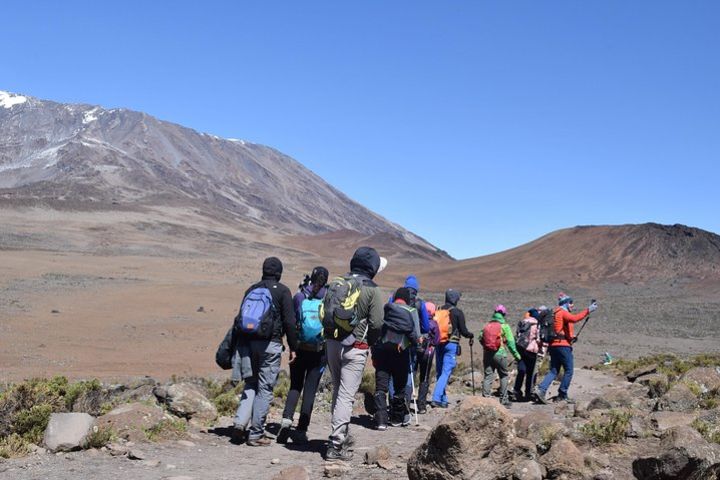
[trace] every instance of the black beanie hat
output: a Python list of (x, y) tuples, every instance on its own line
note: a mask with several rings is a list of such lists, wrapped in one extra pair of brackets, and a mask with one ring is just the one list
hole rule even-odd
[(402, 287), (396, 290), (394, 297), (396, 300), (398, 299), (402, 300), (407, 304), (411, 303), (410, 302), (411, 297), (411, 293), (409, 289), (405, 287)]
[(321, 266), (316, 266), (313, 270), (310, 277), (310, 280), (313, 285), (320, 288), (324, 287), (327, 283), (329, 278), (329, 272), (325, 267)]
[(264, 260), (262, 270), (263, 279), (270, 278), (274, 279), (278, 282), (281, 278), (283, 267), (282, 262), (276, 257), (269, 257)]

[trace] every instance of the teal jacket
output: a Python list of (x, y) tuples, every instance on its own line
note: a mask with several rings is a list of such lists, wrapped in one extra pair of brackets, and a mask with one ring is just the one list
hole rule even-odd
[(490, 322), (498, 321), (502, 325), (501, 329), (503, 338), (504, 339), (503, 344), (494, 356), (507, 356), (506, 346), (516, 360), (520, 360), (521, 357), (517, 349), (513, 333), (511, 328), (507, 323), (503, 315), (495, 312)]

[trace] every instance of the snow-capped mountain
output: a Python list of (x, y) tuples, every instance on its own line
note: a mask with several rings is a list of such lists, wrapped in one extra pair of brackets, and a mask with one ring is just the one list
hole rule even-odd
[(114, 209), (142, 209), (166, 206), (182, 208), (217, 219), (245, 224), (264, 231), (286, 235), (311, 235), (343, 230), (357, 231), (364, 235), (388, 233), (432, 255), (446, 256), (428, 242), (353, 201), (295, 160), (272, 148), (240, 140), (221, 138), (157, 119), (144, 113), (119, 108), (109, 109), (90, 105), (58, 103), (0, 91), (0, 206), (11, 201), (13, 205), (43, 205), (51, 208)]

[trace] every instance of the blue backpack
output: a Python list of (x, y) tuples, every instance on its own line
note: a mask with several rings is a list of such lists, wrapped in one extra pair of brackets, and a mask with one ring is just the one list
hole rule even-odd
[(239, 313), (235, 320), (237, 330), (246, 336), (261, 339), (272, 339), (275, 308), (270, 291), (266, 286), (260, 286), (250, 291), (243, 300)]
[(301, 316), (298, 329), (299, 337), (299, 341), (306, 344), (315, 345), (320, 345), (324, 340), (322, 335), (323, 325), (320, 316), (320, 310), (323, 300), (318, 298), (305, 298), (301, 303)]

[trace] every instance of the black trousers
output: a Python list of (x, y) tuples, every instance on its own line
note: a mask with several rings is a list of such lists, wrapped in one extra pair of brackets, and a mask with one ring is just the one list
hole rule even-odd
[(298, 350), (296, 359), (290, 366), (290, 379), (291, 385), (287, 397), (283, 414), (283, 418), (292, 419), (300, 396), (302, 391), (302, 401), (299, 420), (297, 430), (302, 431), (306, 431), (309, 426), (317, 390), (321, 377), (326, 365), (326, 360), (325, 351), (315, 352)]
[(417, 355), (417, 362), (419, 374), (419, 388), (417, 401), (418, 409), (423, 410), (427, 404), (427, 397), (429, 389), (430, 375), (432, 367), (433, 359), (435, 355), (434, 350), (426, 349), (423, 353)]
[(525, 384), (525, 397), (529, 397), (531, 396), (534, 384), (534, 380), (533, 375), (537, 358), (537, 353), (530, 352), (521, 348), (517, 348), (521, 356), (521, 360), (518, 363), (517, 374), (514, 386), (514, 391), (517, 395), (522, 393), (523, 381)]
[(381, 424), (387, 424), (388, 420), (387, 396), (391, 380), (393, 384), (394, 394), (391, 400), (390, 421), (402, 421), (405, 415), (409, 412), (405, 399), (405, 387), (408, 381), (409, 369), (409, 350), (398, 351), (395, 344), (384, 344), (375, 348), (373, 352), (373, 359), (376, 371), (375, 396), (376, 410), (376, 423)]

